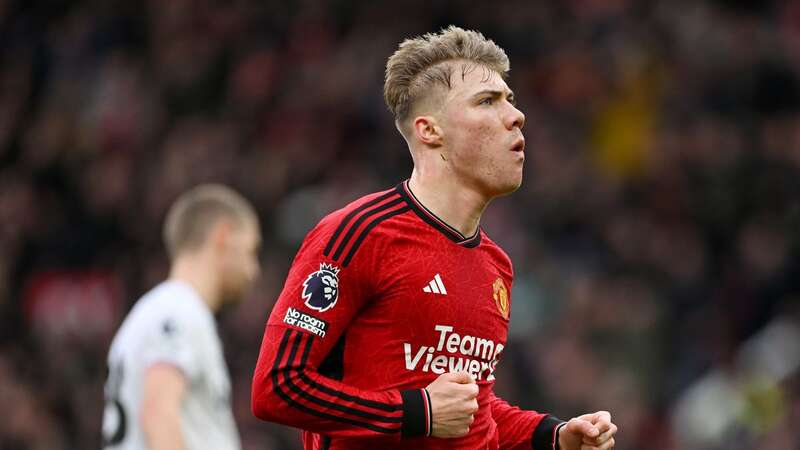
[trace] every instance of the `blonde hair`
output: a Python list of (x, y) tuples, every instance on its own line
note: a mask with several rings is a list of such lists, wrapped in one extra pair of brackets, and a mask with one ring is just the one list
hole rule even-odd
[[(453, 68), (452, 62), (460, 60), (485, 67), (505, 77), (510, 68), (509, 60), (504, 50), (491, 40), (487, 39), (479, 32), (472, 30), (467, 30), (452, 25), (438, 33), (429, 33), (419, 37), (404, 40), (396, 51), (387, 61), (384, 88), (384, 100), (397, 121), (405, 119), (418, 101), (426, 97), (433, 87), (440, 86), (450, 90)], [(469, 68), (466, 64), (462, 69), (462, 75), (466, 75)]]
[(230, 219), (237, 228), (249, 223), (259, 226), (257, 216), (252, 206), (245, 198), (229, 187), (217, 184), (208, 184), (195, 187), (184, 193), (177, 199), (168, 212), (163, 229), (163, 236), (170, 258), (173, 259), (184, 251), (200, 248), (205, 241), (213, 225), (220, 219)]

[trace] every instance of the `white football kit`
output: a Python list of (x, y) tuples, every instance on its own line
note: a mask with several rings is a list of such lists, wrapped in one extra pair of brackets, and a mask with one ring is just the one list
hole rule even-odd
[(181, 431), (188, 450), (212, 449), (219, 450), (240, 450), (240, 441), (231, 408), (230, 380), (213, 314), (195, 291), (187, 284), (175, 281), (167, 281), (155, 287), (138, 301), (125, 319), (112, 342), (108, 357), (109, 374), (105, 387), (105, 409), (103, 421), (103, 444), (105, 450), (143, 450), (148, 447), (139, 420), (145, 370), (155, 363), (168, 363), (181, 370), (187, 381), (187, 389), (181, 409)]

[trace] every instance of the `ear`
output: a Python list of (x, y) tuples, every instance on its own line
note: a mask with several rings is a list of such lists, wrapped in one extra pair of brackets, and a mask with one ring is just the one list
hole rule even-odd
[(442, 130), (438, 125), (436, 119), (432, 116), (419, 116), (414, 119), (412, 125), (414, 134), (419, 141), (429, 146), (437, 147), (442, 145)]
[(229, 220), (219, 219), (213, 224), (209, 234), (208, 243), (215, 252), (220, 252), (227, 244), (233, 231), (231, 222)]

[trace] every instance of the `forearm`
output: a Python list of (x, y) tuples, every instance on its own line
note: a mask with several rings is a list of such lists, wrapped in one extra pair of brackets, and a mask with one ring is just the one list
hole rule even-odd
[(181, 428), (179, 413), (157, 412), (141, 418), (141, 424), (144, 432), (148, 450), (186, 450), (186, 447)]
[(144, 384), (144, 392), (139, 419), (149, 450), (185, 450), (186, 447), (181, 427), (181, 418), (180, 413), (184, 395), (187, 388), (187, 381), (180, 369), (168, 363), (158, 363), (149, 367), (146, 372)]
[(492, 394), (491, 404), (493, 417), (498, 427), (501, 449), (508, 450), (553, 450), (556, 442), (556, 429), (563, 421), (549, 414), (526, 410), (510, 405), (502, 399)]
[(428, 433), (429, 413), (421, 390), (401, 391), (396, 390), (378, 391), (363, 390), (320, 375), (315, 366), (302, 356), (311, 352), (314, 337), (296, 330), (277, 327), (268, 327), (253, 380), (252, 405), (253, 414), (262, 419), (336, 437), (367, 437), (384, 436), (399, 439), (403, 436), (416, 436)]

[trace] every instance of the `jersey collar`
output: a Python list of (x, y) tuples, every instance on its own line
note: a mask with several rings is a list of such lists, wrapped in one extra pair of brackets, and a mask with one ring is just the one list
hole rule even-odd
[(438, 217), (424, 206), (415, 196), (408, 186), (408, 180), (405, 180), (396, 186), (396, 190), (412, 210), (423, 220), (452, 241), (467, 248), (473, 248), (478, 246), (481, 241), (481, 232), (480, 225), (472, 236), (467, 237)]

